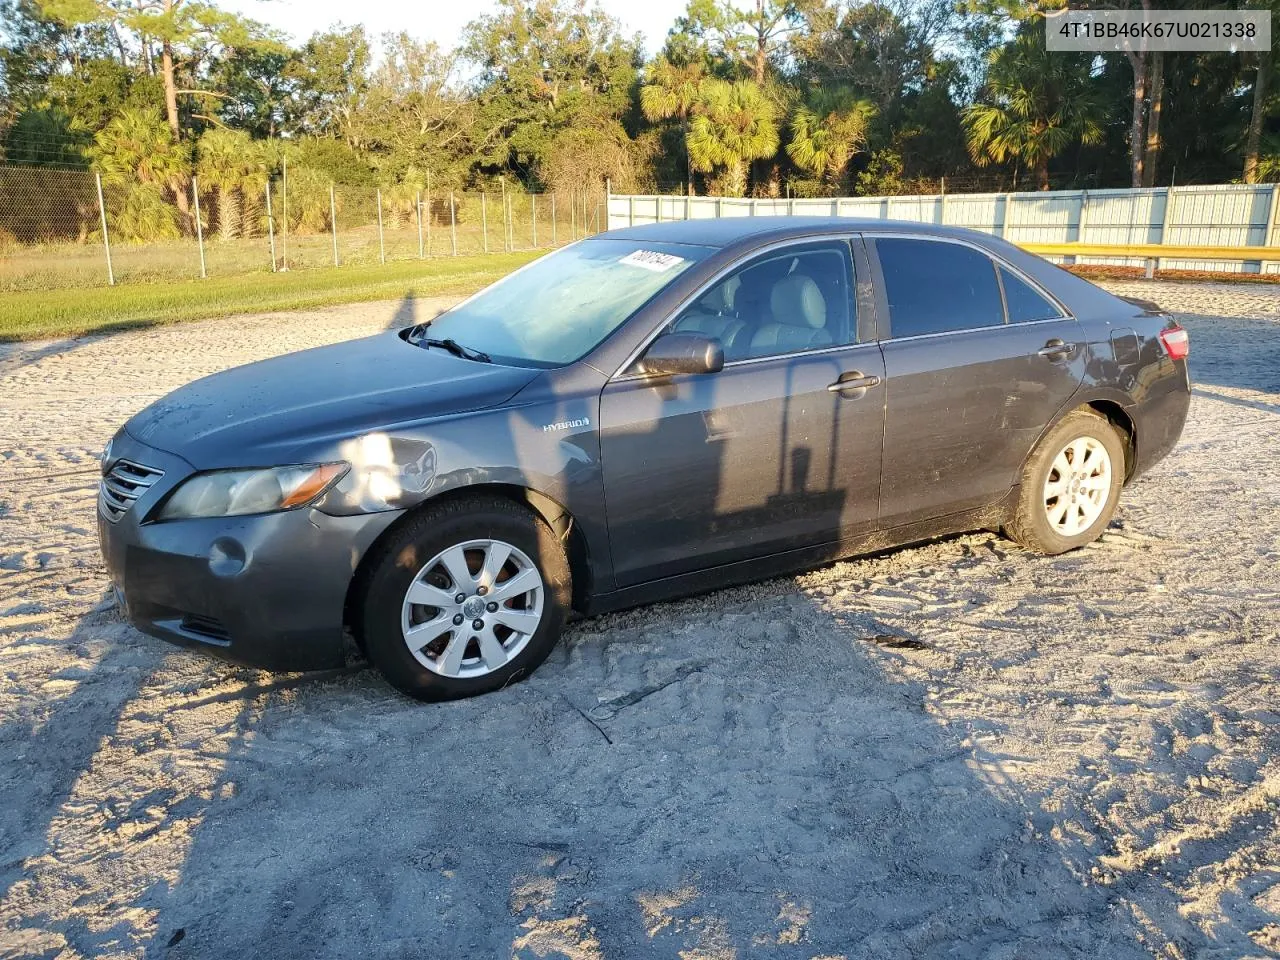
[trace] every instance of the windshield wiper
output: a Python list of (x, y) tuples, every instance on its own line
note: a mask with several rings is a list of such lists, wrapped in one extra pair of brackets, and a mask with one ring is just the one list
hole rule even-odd
[(478, 362), (492, 363), (489, 355), (481, 351), (466, 347), (451, 338), (440, 339), (426, 338), (418, 338), (415, 342), (430, 347), (436, 347), (445, 349), (459, 357)]

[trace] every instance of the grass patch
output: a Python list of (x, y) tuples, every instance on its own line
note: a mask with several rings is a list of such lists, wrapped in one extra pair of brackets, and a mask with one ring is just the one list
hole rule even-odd
[(0, 294), (0, 341), (46, 339), (242, 313), (289, 310), (384, 299), (468, 293), (493, 282), (542, 253), (522, 252), (272, 273), (260, 273), (200, 280), (49, 291), (28, 291)]

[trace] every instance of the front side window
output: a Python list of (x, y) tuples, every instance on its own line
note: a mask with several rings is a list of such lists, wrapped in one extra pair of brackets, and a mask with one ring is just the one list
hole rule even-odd
[(590, 352), (649, 300), (697, 262), (714, 252), (714, 248), (598, 237), (585, 240), (540, 259), (429, 322), (425, 336), (438, 340), (451, 339), (469, 350), (489, 355), (495, 362), (551, 367), (572, 363)]
[(832, 242), (792, 247), (761, 256), (729, 274), (682, 312), (671, 326), (672, 331), (701, 333), (719, 340), (724, 348), (726, 362), (765, 357), (852, 343), (855, 329), (851, 295), (852, 263), (848, 244)]
[(1000, 267), (999, 271), (1004, 291), (1009, 323), (1019, 323), (1058, 318), (1062, 315), (1062, 311), (1026, 282), (1004, 267)]
[(974, 248), (958, 243), (922, 239), (878, 238), (874, 243), (879, 260), (889, 307), (892, 336), (896, 338), (1003, 325), (1006, 319), (993, 261)]

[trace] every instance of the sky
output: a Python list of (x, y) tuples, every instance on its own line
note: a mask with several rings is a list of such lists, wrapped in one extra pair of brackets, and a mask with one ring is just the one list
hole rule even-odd
[[(383, 33), (404, 30), (419, 39), (434, 41), (445, 47), (454, 47), (465, 24), (481, 14), (492, 12), (494, 0), (333, 0), (216, 0), (219, 7), (248, 16), (277, 28), (299, 41), (337, 22), (349, 25), (363, 24), (370, 35), (375, 37)], [(601, 5), (608, 13), (622, 22), (626, 34), (641, 32), (646, 54), (651, 55), (661, 48), (669, 28), (687, 6), (687, 0), (600, 0)]]

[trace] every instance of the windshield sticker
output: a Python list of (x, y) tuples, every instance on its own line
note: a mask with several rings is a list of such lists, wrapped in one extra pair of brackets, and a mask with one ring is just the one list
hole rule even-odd
[(638, 250), (620, 259), (620, 263), (639, 267), (655, 272), (664, 272), (671, 269), (684, 262), (684, 258), (655, 251)]

